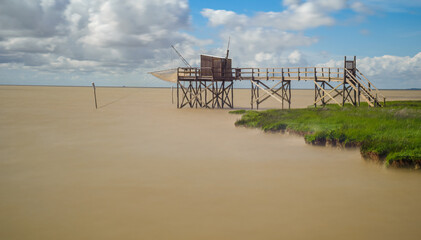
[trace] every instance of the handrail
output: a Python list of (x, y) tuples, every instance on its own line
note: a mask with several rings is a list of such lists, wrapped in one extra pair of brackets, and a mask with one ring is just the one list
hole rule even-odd
[(353, 80), (361, 84), (362, 84), (363, 88), (367, 93), (368, 94), (370, 95), (371, 98), (375, 99), (373, 95), (372, 97), (371, 94), (368, 92), (371, 90), (368, 86), (367, 87), (363, 81), (358, 81), (355, 76), (351, 74), (351, 72), (347, 69), (345, 69), (349, 76), (351, 76)]
[[(368, 84), (374, 88), (373, 90), (375, 91), (372, 91), (376, 93), (376, 101), (378, 97), (383, 98), (384, 101), (386, 98), (369, 80), (357, 69), (360, 74), (361, 75), (367, 80), (367, 84)], [(370, 91), (371, 90), (373, 89), (369, 87)], [(364, 83), (364, 81), (360, 81), (363, 83)]]
[[(367, 103), (372, 107), (374, 107), (374, 104), (368, 99), (367, 98), (364, 94), (362, 96), (365, 98)], [(351, 85), (354, 89), (355, 91), (357, 89), (355, 85), (351, 82), (346, 82)], [(377, 101), (377, 99), (374, 100)]]
[(365, 89), (366, 90), (371, 89), (367, 86), (366, 86), (364, 82), (360, 81), (347, 69), (345, 69), (348, 74), (353, 80), (362, 84)]
[[(378, 91), (378, 89), (372, 92), (376, 93), (376, 96), (373, 96), (371, 92), (371, 88), (367, 87), (364, 82), (365, 81), (358, 81), (358, 80), (354, 75), (353, 76), (347, 68), (346, 71), (351, 78), (355, 81), (361, 84), (363, 89), (367, 95), (373, 99), (375, 105), (376, 104), (380, 104), (379, 99), (378, 101), (379, 95), (378, 97), (379, 92), (382, 96), (384, 102), (386, 98)], [(356, 89), (356, 86), (353, 85), (352, 82), (349, 82), (350, 85), (355, 89)], [(370, 101), (366, 98), (364, 94), (362, 96), (369, 102), (371, 103), (371, 101)], [(371, 82), (370, 83), (371, 85)]]
[(333, 68), (321, 67), (295, 67), (293, 68), (233, 68), (232, 71), (234, 73), (239, 73), (244, 77), (256, 77), (269, 80), (280, 77), (295, 77), (301, 79), (312, 79), (321, 78), (334, 79), (338, 79), (343, 77), (343, 68), (339, 68), (337, 67)]
[(358, 70), (360, 69), (356, 69), (361, 76), (376, 90), (376, 93), (380, 94), (384, 99), (386, 98), (375, 86), (375, 85), (371, 83), (372, 82), (368, 80), (364, 75), (365, 74), (363, 74)]

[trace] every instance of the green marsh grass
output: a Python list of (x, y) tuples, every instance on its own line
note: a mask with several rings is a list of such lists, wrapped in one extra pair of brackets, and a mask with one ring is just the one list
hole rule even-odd
[(329, 105), (317, 108), (311, 107), (303, 109), (279, 110), (275, 109), (263, 111), (243, 111), (237, 110), (235, 113), (244, 115), (236, 122), (236, 126), (243, 126), (263, 129), (265, 131), (280, 131), (285, 130), (298, 133), (304, 135), (306, 142), (310, 143), (323, 145), (329, 143), (333, 145), (348, 146), (359, 146), (363, 156), (380, 160), (384, 162), (386, 166), (409, 167), (419, 167), (421, 160), (421, 101), (398, 101), (394, 102), (388, 102), (385, 108), (370, 108), (363, 104), (359, 107), (348, 106), (342, 107), (335, 105)]

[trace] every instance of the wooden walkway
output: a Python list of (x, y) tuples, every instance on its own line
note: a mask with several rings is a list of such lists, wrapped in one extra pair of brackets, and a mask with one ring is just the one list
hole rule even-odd
[[(315, 67), (281, 68), (232, 68), (230, 71), (213, 73), (209, 75), (203, 76), (202, 72), (209, 72), (213, 70), (208, 68), (178, 68), (177, 73), (177, 106), (181, 108), (187, 105), (191, 107), (221, 108), (228, 107), (233, 108), (233, 85), (234, 81), (251, 81), (251, 109), (256, 105), (257, 109), (261, 103), (270, 98), (274, 99), (281, 103), (283, 108), (286, 103), (290, 109), (291, 101), (291, 81), (313, 81), (315, 88), (314, 106), (320, 105), (324, 105), (331, 102), (342, 106), (349, 103), (355, 106), (359, 106), (362, 100), (372, 107), (380, 107), (385, 105), (386, 99), (380, 92), (356, 67), (356, 60), (347, 62), (345, 57), (345, 68)], [(274, 85), (270, 86), (266, 81), (276, 81)], [(262, 96), (259, 91), (263, 92)]]

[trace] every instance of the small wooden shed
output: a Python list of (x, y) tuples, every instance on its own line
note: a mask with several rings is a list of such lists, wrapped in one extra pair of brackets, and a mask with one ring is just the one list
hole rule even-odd
[(201, 76), (204, 77), (211, 77), (216, 80), (232, 80), (232, 63), (231, 59), (229, 59), (218, 57), (206, 55), (201, 55)]

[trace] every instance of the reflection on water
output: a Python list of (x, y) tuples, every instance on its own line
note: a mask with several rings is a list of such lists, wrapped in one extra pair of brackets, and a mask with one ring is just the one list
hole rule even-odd
[[(275, 239), (420, 239), (421, 211), (419, 207), (421, 200), (421, 175), (416, 171), (386, 169), (361, 159), (358, 149), (345, 150), (306, 145), (302, 137), (276, 134), (265, 134), (255, 129), (235, 128), (233, 123), (239, 116), (227, 114), (227, 110), (177, 109), (171, 103), (171, 91), (166, 89), (97, 88), (98, 102), (105, 106), (97, 110), (93, 107), (92, 88), (1, 87), (0, 104), (0, 212), (0, 239)], [(311, 104), (313, 91), (293, 91), (293, 107), (304, 107)], [(234, 97), (235, 105), (239, 107), (249, 107), (249, 90), (237, 90)], [(263, 108), (273, 107), (277, 104), (269, 102)]]

